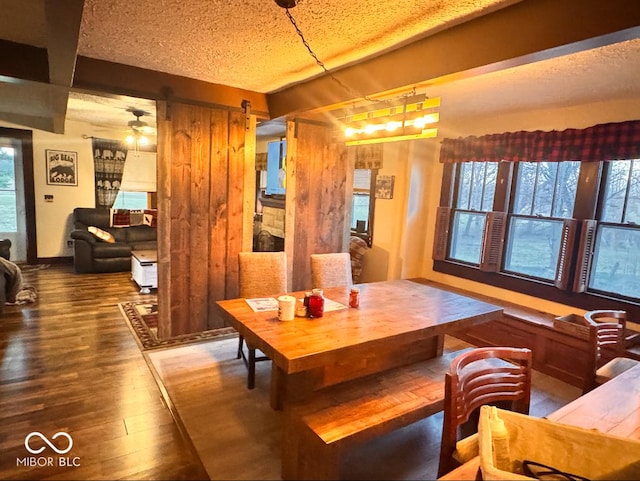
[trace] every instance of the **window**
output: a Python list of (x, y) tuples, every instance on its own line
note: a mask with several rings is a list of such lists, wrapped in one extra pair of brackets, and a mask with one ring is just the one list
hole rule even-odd
[(366, 241), (369, 246), (371, 246), (373, 227), (373, 218), (375, 206), (375, 196), (371, 195), (374, 190), (376, 171), (375, 169), (355, 169), (354, 174), (354, 179), (352, 203), (351, 216), (351, 233), (360, 237)]
[(148, 201), (148, 193), (144, 192), (133, 192), (120, 190), (117, 196), (113, 206), (114, 209), (131, 209), (129, 210), (145, 209), (149, 208)]
[(605, 166), (604, 191), (600, 204), (601, 217), (596, 229), (592, 263), (588, 285), (588, 289), (614, 295), (618, 294), (631, 298), (638, 298), (640, 294), (640, 160), (608, 161)]
[(451, 229), (451, 244), (449, 258), (478, 265), (480, 265), (483, 234), (485, 227), (486, 213), (493, 209), (493, 204), (498, 163), (493, 162), (470, 162), (461, 164), (458, 174), (458, 187)]
[(580, 166), (580, 162), (519, 162), (515, 167), (517, 171), (513, 208), (509, 220), (508, 232), (505, 241), (505, 249), (504, 270), (550, 281), (555, 281), (564, 225), (563, 218), (573, 218), (573, 213)]
[(640, 300), (640, 160), (615, 160), (604, 162), (466, 162), (446, 165), (443, 189), (451, 193), (452, 207), (441, 206), (438, 211), (433, 259), (435, 270), (479, 281), (555, 301), (588, 309), (600, 308), (603, 297), (634, 305), (617, 304), (617, 308), (632, 311)]
[(17, 232), (17, 215), (16, 192), (16, 181), (14, 159), (14, 149), (11, 147), (0, 147), (0, 232)]

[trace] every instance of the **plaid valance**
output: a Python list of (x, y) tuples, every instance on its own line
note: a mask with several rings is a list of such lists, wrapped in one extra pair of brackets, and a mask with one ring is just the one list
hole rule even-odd
[(628, 160), (640, 158), (640, 120), (601, 124), (583, 129), (568, 129), (560, 131), (521, 131), (443, 140), (440, 153), (440, 162), (447, 163), (478, 161), (482, 162), (517, 161), (539, 162), (582, 161)]

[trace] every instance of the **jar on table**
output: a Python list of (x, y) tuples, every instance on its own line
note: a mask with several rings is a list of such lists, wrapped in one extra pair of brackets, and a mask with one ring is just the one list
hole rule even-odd
[(349, 302), (349, 306), (353, 308), (358, 308), (359, 306), (359, 302), (360, 292), (359, 288), (355, 287), (352, 287), (350, 291)]
[(310, 297), (308, 303), (308, 316), (315, 318), (322, 317), (324, 312), (324, 297), (322, 289), (313, 289)]

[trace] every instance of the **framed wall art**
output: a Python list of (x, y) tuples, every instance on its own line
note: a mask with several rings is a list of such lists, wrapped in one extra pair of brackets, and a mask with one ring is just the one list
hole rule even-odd
[(78, 186), (78, 180), (77, 152), (70, 151), (50, 150), (45, 150), (47, 175), (47, 184), (51, 185), (68, 186)]
[(376, 176), (375, 197), (377, 199), (392, 199), (393, 197), (394, 186), (395, 176)]

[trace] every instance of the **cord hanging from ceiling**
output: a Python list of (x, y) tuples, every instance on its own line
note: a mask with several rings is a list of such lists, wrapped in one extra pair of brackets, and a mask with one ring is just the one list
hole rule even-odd
[(373, 110), (365, 109), (357, 113), (354, 105), (351, 113), (344, 118), (344, 132), (347, 145), (358, 145), (394, 141), (430, 138), (437, 136), (437, 129), (427, 124), (436, 124), (439, 120), (439, 113), (431, 111), (440, 106), (440, 98), (430, 99), (424, 94), (417, 96), (414, 87), (411, 93), (399, 96), (395, 99), (374, 99), (370, 97), (360, 95), (332, 74), (314, 52), (307, 41), (289, 9), (296, 5), (299, 0), (274, 0), (278, 5), (286, 10), (286, 14), (308, 52), (329, 77), (354, 98), (361, 98), (375, 104)]
[(294, 18), (289, 9), (298, 4), (298, 0), (275, 0), (277, 5), (285, 9), (285, 13), (296, 31), (306, 49), (315, 61), (330, 77), (334, 81), (349, 94), (355, 97), (360, 97), (368, 101), (376, 101), (368, 96), (363, 96), (353, 90), (346, 85), (339, 79), (332, 74), (326, 67), (325, 65), (318, 57), (312, 49), (309, 44)]

